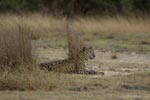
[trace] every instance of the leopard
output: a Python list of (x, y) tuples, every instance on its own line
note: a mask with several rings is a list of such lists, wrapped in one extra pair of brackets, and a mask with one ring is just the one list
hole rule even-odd
[[(76, 59), (73, 57), (69, 57), (65, 59), (58, 60), (47, 62), (41, 63), (39, 64), (39, 68), (42, 70), (46, 70), (54, 72), (64, 73), (68, 73), (73, 74), (71, 73), (82, 74), (97, 74), (97, 72), (93, 70), (86, 70), (85, 67), (86, 67), (85, 63), (89, 60), (95, 59), (96, 55), (95, 57), (95, 53), (93, 47), (84, 47), (80, 49), (77, 55), (77, 59)], [(77, 60), (79, 65), (76, 65), (76, 60)]]

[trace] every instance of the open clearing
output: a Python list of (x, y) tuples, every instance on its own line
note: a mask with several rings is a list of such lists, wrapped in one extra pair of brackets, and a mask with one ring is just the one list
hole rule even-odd
[[(131, 24), (130, 21), (122, 20), (118, 21), (114, 20), (99, 20), (99, 22), (87, 19), (75, 22), (73, 27), (76, 27), (79, 32), (82, 31), (79, 35), (83, 36), (84, 39), (87, 44), (94, 46), (96, 55), (96, 59), (92, 60), (87, 63), (87, 69), (91, 69), (96, 70), (100, 72), (104, 72), (104, 75), (83, 75), (63, 74), (59, 74), (58, 80), (62, 81), (60, 85), (49, 91), (44, 91), (40, 90), (34, 91), (0, 91), (0, 100), (62, 100), (150, 100), (150, 46), (149, 21), (133, 21)], [(67, 56), (67, 51), (64, 49), (66, 45), (66, 40), (64, 32), (61, 33), (64, 29), (62, 20), (52, 19), (50, 20), (47, 16), (43, 21), (43, 18), (34, 17), (27, 19), (25, 17), (24, 22), (32, 29), (33, 35), (32, 37), (33, 47), (35, 47), (34, 56), (37, 60), (37, 63), (50, 61), (60, 59), (65, 59)], [(13, 21), (12, 22), (8, 21), (14, 26), (12, 29), (15, 34), (15, 23), (14, 25), (15, 20), (12, 20), (12, 15), (11, 18), (6, 18)], [(4, 20), (4, 31), (6, 31), (9, 25)], [(11, 78), (8, 82), (10, 86), (17, 86), (11, 83)], [(40, 85), (40, 79), (37, 78), (39, 83)], [(126, 27), (124, 27), (124, 23), (126, 23)], [(31, 75), (33, 79), (34, 75)], [(46, 78), (41, 77), (45, 80)], [(33, 83), (37, 81), (36, 79)], [(5, 82), (7, 83), (7, 79)]]

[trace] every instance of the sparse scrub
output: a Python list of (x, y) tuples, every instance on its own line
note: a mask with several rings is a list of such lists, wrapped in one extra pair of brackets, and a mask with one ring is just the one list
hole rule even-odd
[[(29, 65), (25, 65), (23, 64), (19, 66), (20, 68), (21, 66), (20, 71), (10, 71), (4, 76), (2, 75), (6, 73), (5, 72), (3, 73), (1, 72), (0, 83), (0, 90), (17, 90), (21, 91), (28, 90), (51, 90), (57, 87), (60, 83), (59, 76), (56, 74), (50, 73), (45, 71), (41, 71), (41, 70), (37, 68), (33, 68), (36, 66)], [(27, 67), (32, 67), (32, 71), (28, 69), (24, 68)]]
[(0, 60), (1, 70), (6, 68), (3, 67), (10, 67), (12, 69), (16, 69), (14, 68), (18, 66), (22, 63), (32, 63), (33, 61), (32, 53), (31, 40), (31, 32), (29, 28), (25, 26), (21, 19), (15, 19), (15, 18), (10, 22), (6, 20), (4, 20), (2, 19), (4, 18), (0, 18), (1, 22), (0, 23), (0, 46), (1, 44), (0, 51)]
[[(56, 42), (52, 40), (62, 41), (65, 45), (64, 38), (65, 38), (64, 31), (65, 22), (64, 18), (56, 18), (47, 16), (37, 15), (25, 15), (21, 16), (13, 15), (1, 15), (0, 18), (0, 63), (1, 67), (0, 78), (0, 90), (36, 90), (40, 89), (45, 90), (50, 90), (58, 86), (61, 86), (60, 78), (57, 74), (45, 72), (38, 69), (34, 63), (34, 59), (32, 55), (32, 39), (47, 38), (51, 38), (47, 43), (51, 42), (51, 41), (55, 42), (54, 47)], [(86, 38), (89, 43), (93, 46), (106, 50), (106, 49), (110, 50), (114, 49), (125, 51), (130, 48), (133, 51), (137, 51), (135, 50), (146, 51), (144, 50), (150, 51), (148, 43), (149, 43), (149, 33), (150, 31), (148, 27), (150, 26), (148, 19), (132, 18), (128, 20), (120, 17), (118, 18), (102, 18), (98, 19), (90, 18), (80, 18), (73, 21), (71, 26), (75, 29), (74, 33), (82, 33), (81, 35)], [(71, 42), (73, 40), (75, 44), (72, 44), (78, 49), (74, 49), (74, 47), (70, 47), (70, 50), (79, 50), (84, 44), (82, 40), (80, 41), (69, 38)], [(75, 56), (78, 52), (75, 51), (74, 54), (68, 54), (68, 56)], [(139, 42), (139, 40), (142, 41), (144, 40), (144, 42)], [(66, 84), (63, 79), (62, 77), (64, 84)], [(142, 46), (138, 45), (142, 43)], [(12, 68), (15, 70), (9, 70)], [(60, 39), (56, 39), (59, 37)], [(75, 83), (70, 83), (73, 84)]]
[[(135, 50), (135, 51), (139, 52), (138, 47), (143, 48), (142, 52), (145, 51), (150, 51), (150, 49), (148, 45), (143, 45), (143, 43), (138, 42), (141, 41), (146, 41), (148, 44), (150, 41), (149, 39), (150, 35), (150, 31), (149, 26), (150, 28), (150, 23), (149, 19), (145, 19), (140, 17), (132, 17), (126, 18), (119, 16), (117, 17), (108, 17), (102, 18), (96, 17), (98, 18), (86, 17), (80, 17), (71, 20), (71, 26), (75, 29), (75, 33), (79, 34), (84, 38), (85, 42), (85, 43), (89, 43), (95, 47), (102, 50), (109, 50), (122, 51), (126, 50), (131, 51)], [(64, 31), (64, 27), (66, 23), (65, 18), (61, 17), (53, 17), (49, 15), (33, 14), (24, 14), (19, 16), (17, 15), (0, 15), (1, 23), (5, 24), (5, 26), (4, 30), (9, 30), (8, 26), (12, 25), (12, 23), (16, 23), (20, 18), (21, 20), (20, 22), (24, 23), (26, 27), (30, 28), (31, 33), (32, 31), (31, 38), (34, 40), (40, 40), (40, 41), (44, 39), (48, 40), (48, 44), (43, 44), (50, 47), (63, 47), (66, 45), (65, 42), (65, 36), (66, 31)], [(17, 24), (13, 24), (13, 27), (18, 27), (18, 25)]]
[[(148, 33), (149, 35), (150, 29), (149, 30), (150, 23), (149, 19), (145, 19), (140, 17), (132, 17), (126, 18), (119, 16), (117, 17), (111, 17), (101, 18), (83, 17), (79, 17), (75, 19), (72, 20), (72, 27), (76, 28), (76, 32), (79, 33), (85, 33), (89, 35), (93, 35), (90, 33), (92, 33), (99, 36), (100, 34), (102, 37), (106, 37), (111, 38), (110, 36), (114, 35), (115, 34), (120, 34), (122, 35), (127, 33), (127, 35), (135, 35), (139, 34)], [(62, 17), (56, 18), (58, 17), (53, 17), (49, 15), (31, 14), (25, 14), (20, 16), (16, 15), (0, 15), (1, 21), (1, 23), (8, 25), (13, 22), (15, 22), (19, 19), (22, 18), (22, 22), (25, 23), (26, 26), (30, 27), (31, 30), (35, 37), (41, 38), (53, 35), (54, 37), (55, 32), (60, 32), (60, 35), (63, 31), (64, 33), (64, 27), (66, 23), (65, 20), (66, 19)], [(6, 29), (8, 28), (7, 26)], [(88, 34), (89, 33), (91, 34)]]
[(49, 73), (44, 71), (42, 71), (36, 67), (35, 60), (32, 54), (33, 54), (33, 48), (31, 38), (31, 34), (32, 30), (29, 29), (31, 28), (25, 24), (27, 23), (24, 23), (24, 19), (21, 17), (12, 16), (12, 18), (10, 17), (6, 17), (11, 19), (6, 20), (4, 17), (0, 17), (0, 63), (0, 90), (39, 90), (37, 89), (44, 90), (50, 90), (57, 86), (57, 84), (59, 84), (58, 78), (56, 74)]

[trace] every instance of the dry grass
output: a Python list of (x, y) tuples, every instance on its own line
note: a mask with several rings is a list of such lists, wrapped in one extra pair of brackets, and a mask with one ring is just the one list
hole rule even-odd
[[(114, 45), (110, 47), (122, 49), (126, 48), (131, 49), (133, 48), (133, 50), (138, 48), (137, 45), (138, 44), (144, 45), (144, 47), (139, 47), (143, 50), (143, 48), (147, 51), (149, 51), (149, 49), (146, 44), (149, 44), (150, 28), (150, 22), (148, 18), (146, 19), (138, 17), (127, 18), (121, 17), (117, 17), (95, 18), (91, 18), (85, 17), (87, 18), (77, 18), (73, 20), (70, 21), (72, 28), (73, 26), (74, 33), (78, 33), (79, 36), (83, 36), (85, 40), (87, 42), (92, 40), (91, 44), (100, 49), (104, 49), (108, 48), (113, 49), (109, 47), (111, 46), (109, 45)], [(31, 38), (35, 40), (37, 39), (41, 39), (45, 38), (49, 39), (48, 41), (48, 45), (52, 47), (63, 47), (66, 45), (64, 39), (65, 41), (65, 37), (66, 29), (65, 31), (66, 22), (65, 18), (61, 17), (53, 17), (49, 15), (31, 14), (26, 14), (22, 15), (0, 15), (1, 24), (2, 22), (6, 27), (2, 30), (9, 30), (9, 26), (17, 27), (19, 25), (13, 23), (19, 22), (24, 23), (25, 27), (29, 28), (31, 33)], [(146, 42), (148, 43), (143, 43), (142, 41)], [(138, 51), (140, 50), (135, 50)]]
[[(71, 25), (72, 23), (72, 27), (74, 27), (76, 32), (93, 33), (131, 33), (150, 33), (150, 21), (148, 18), (146, 19), (138, 17), (126, 18), (120, 17), (96, 18), (90, 18), (86, 17), (88, 18), (77, 18), (73, 20), (72, 19)], [(62, 18), (53, 17), (48, 15), (32, 14), (25, 14), (20, 16), (16, 15), (0, 15), (1, 24), (2, 23), (7, 25), (6, 29), (8, 28), (9, 24), (11, 25), (13, 25), (11, 24), (21, 19), (23, 20), (21, 22), (25, 23), (26, 26), (30, 28), (34, 36), (34, 38), (37, 38), (46, 37), (50, 35), (50, 31), (51, 33), (56, 32), (64, 32), (65, 25), (66, 23), (65, 18), (61, 17)]]
[(0, 91), (0, 99), (5, 100), (11, 99), (16, 100), (25, 99), (33, 99), (40, 100), (42, 99), (47, 100), (51, 99), (56, 100), (64, 99), (65, 100), (107, 100), (148, 100), (150, 99), (149, 92), (150, 94), (150, 89), (149, 85), (150, 81), (149, 76), (150, 78), (150, 74), (146, 72), (147, 73), (134, 74), (125, 76), (121, 76), (101, 77), (94, 77), (84, 76), (70, 75), (66, 75), (65, 81), (66, 80), (71, 80), (76, 82), (76, 84), (69, 85), (65, 85), (65, 87), (62, 87), (62, 89), (55, 90), (51, 92), (39, 91), (26, 91), (22, 92), (14, 91)]
[(16, 19), (14, 18), (11, 22), (2, 18), (1, 19), (2, 21), (0, 23), (0, 46), (1, 44), (0, 51), (0, 60), (1, 70), (6, 68), (7, 67), (11, 67), (13, 69), (19, 65), (19, 64), (24, 63), (32, 63), (33, 61), (32, 53), (31, 38), (31, 32), (29, 28), (25, 26), (25, 25), (22, 21), (22, 19)]
[(150, 23), (149, 19), (135, 18), (126, 18), (120, 17), (117, 17), (113, 18), (95, 18), (97, 19), (91, 18), (81, 18), (78, 20), (76, 21), (75, 19), (74, 23), (73, 23), (75, 27), (77, 27), (78, 30), (82, 32), (89, 33), (101, 32), (104, 33), (149, 33), (150, 31), (149, 26), (150, 28)]
[[(59, 81), (60, 77), (57, 75), (45, 72), (35, 68), (36, 66), (33, 59), (32, 52), (33, 48), (32, 47), (31, 39), (36, 39), (44, 37), (50, 37), (55, 34), (52, 33), (55, 32), (65, 32), (64, 29), (66, 23), (64, 18), (55, 18), (51, 16), (45, 15), (33, 14), (35, 15), (24, 15), (20, 16), (16, 15), (0, 15), (0, 63), (1, 67), (0, 76), (0, 89), (3, 90), (9, 89), (10, 90), (38, 90), (36, 89), (50, 90), (57, 86), (62, 82)], [(126, 19), (119, 17), (115, 18), (81, 18), (73, 20), (71, 24), (75, 31), (73, 32), (79, 32), (90, 33), (87, 35), (89, 38), (90, 36), (89, 34), (93, 33), (103, 33), (101, 34), (110, 33), (130, 33), (128, 34), (137, 33), (150, 33), (150, 23), (148, 19), (136, 18), (130, 18)], [(120, 35), (116, 38), (120, 40)], [(78, 45), (78, 42), (80, 45), (80, 41), (76, 41)], [(96, 41), (97, 44), (100, 45), (99, 42)], [(9, 70), (13, 68), (16, 70)], [(146, 41), (146, 44), (150, 43)], [(102, 42), (106, 42), (102, 40), (101, 40)], [(110, 38), (114, 38), (112, 37), (107, 37)], [(105, 41), (108, 43), (109, 41)], [(118, 43), (118, 40), (117, 41), (116, 43)], [(82, 40), (81, 43), (82, 45)]]
[(18, 90), (22, 91), (27, 90), (51, 90), (55, 88), (60, 85), (60, 83), (59, 76), (56, 74), (51, 73), (44, 71), (46, 72), (39, 70), (41, 69), (36, 68), (32, 68), (32, 70), (29, 70), (24, 67), (34, 67), (36, 66), (25, 65), (21, 65), (18, 67), (21, 67), (19, 71), (5, 71), (3, 74), (1, 71), (0, 76), (1, 74), (0, 81), (0, 90)]
[[(30, 91), (24, 92), (20, 92), (0, 91), (0, 99), (7, 100), (11, 98), (15, 100), (26, 99), (47, 99), (54, 98), (54, 100), (66, 99), (92, 100), (90, 99), (101, 100), (111, 100), (109, 99), (116, 100), (124, 99), (127, 100), (149, 100), (150, 82), (150, 72), (144, 72), (141, 74), (135, 74), (124, 76), (103, 76), (105, 77), (82, 75), (67, 75), (50, 73), (46, 71), (40, 71), (34, 63), (34, 59), (32, 55), (32, 42), (31, 38), (34, 39), (50, 37), (51, 41), (48, 41), (48, 45), (52, 40), (53, 32), (64, 32), (64, 27), (66, 23), (64, 18), (55, 18), (50, 16), (34, 14), (35, 15), (24, 15), (20, 16), (16, 15), (0, 15), (0, 63), (1, 67), (0, 72), (0, 90), (22, 90), (20, 91), (29, 90), (51, 90), (56, 89), (56, 91), (51, 92), (35, 91), (37, 92)], [(106, 44), (109, 43), (120, 44), (121, 45), (128, 41), (133, 34), (143, 33), (138, 36), (139, 39), (145, 33), (150, 33), (150, 23), (148, 19), (134, 18), (125, 19), (120, 17), (115, 18), (100, 18), (96, 19), (92, 18), (80, 18), (72, 21), (72, 26), (76, 32), (80, 32), (89, 33), (89, 34), (85, 36), (90, 37), (90, 33), (99, 33), (95, 35), (98, 40), (94, 40), (96, 46), (97, 45), (104, 46), (106, 49)], [(132, 42), (136, 44), (136, 42), (142, 44), (142, 47), (149, 46), (149, 37), (145, 36), (139, 41), (135, 35), (137, 41), (133, 40)], [(114, 33), (106, 38), (101, 39), (96, 36), (102, 35), (100, 34)], [(116, 34), (125, 33), (131, 34), (125, 38), (122, 34), (116, 36)], [(115, 55), (115, 54), (111, 56), (115, 59), (119, 57)], [(60, 36), (59, 38), (62, 38), (62, 35), (58, 34), (54, 37)], [(129, 46), (131, 41), (129, 41), (127, 47)], [(80, 44), (80, 41), (74, 43)], [(138, 50), (140, 46), (138, 44), (137, 48)], [(114, 48), (118, 48), (115, 45)], [(15, 67), (9, 67), (13, 65)], [(38, 42), (39, 46), (41, 44)], [(109, 47), (113, 46), (107, 45)], [(13, 68), (15, 70), (10, 70)], [(147, 37), (147, 40), (144, 38)], [(114, 43), (113, 38), (115, 41)], [(132, 50), (135, 51), (135, 49)]]
[(66, 20), (66, 33), (65, 31), (66, 35), (68, 44), (67, 43), (69, 53), (68, 51), (68, 58), (73, 58), (74, 60), (73, 64), (74, 62), (75, 72), (78, 72), (81, 68), (83, 71), (85, 64), (84, 57), (81, 57), (81, 53), (80, 53), (83, 49), (85, 47), (83, 39), (82, 40), (80, 36), (79, 38), (79, 34), (76, 34), (76, 31), (72, 29), (74, 28), (70, 25), (71, 23), (70, 22)]
[(0, 19), (2, 24), (6, 26), (5, 29), (5, 30), (9, 29), (9, 27), (10, 25), (14, 27), (18, 27), (16, 26), (18, 25), (13, 23), (24, 23), (22, 24), (26, 25), (26, 27), (30, 28), (30, 32), (31, 31), (33, 36), (36, 36), (32, 38), (36, 38), (39, 37), (37, 38), (41, 37), (39, 36), (46, 37), (49, 35), (49, 32), (59, 32), (63, 30), (64, 30), (64, 19), (55, 18), (50, 16), (46, 16), (37, 14), (32, 14), (34, 15), (19, 15), (21, 16), (17, 15), (0, 15)]
[(4, 16), (0, 18), (0, 64), (0, 90), (38, 90), (36, 89), (45, 90), (50, 90), (57, 86), (59, 83), (57, 75), (39, 70), (35, 63), (35, 61), (32, 54), (33, 54), (32, 51), (34, 51), (32, 44), (31, 37), (32, 30), (30, 30), (30, 27), (23, 21), (25, 21), (24, 18), (20, 17), (12, 16), (11, 17), (7, 16), (5, 17), (9, 19), (7, 19), (6, 20)]

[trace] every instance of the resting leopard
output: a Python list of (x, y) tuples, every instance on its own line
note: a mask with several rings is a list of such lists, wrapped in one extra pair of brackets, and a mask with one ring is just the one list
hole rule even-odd
[(94, 49), (91, 47), (84, 47), (79, 51), (78, 56), (78, 62), (80, 66), (78, 66), (78, 69), (75, 65), (75, 59), (71, 57), (61, 60), (58, 60), (44, 63), (40, 63), (39, 65), (40, 69), (45, 69), (49, 71), (57, 72), (70, 73), (85, 74), (97, 74), (99, 73), (93, 70), (85, 70), (85, 62), (89, 60), (90, 59), (94, 59), (95, 57)]

